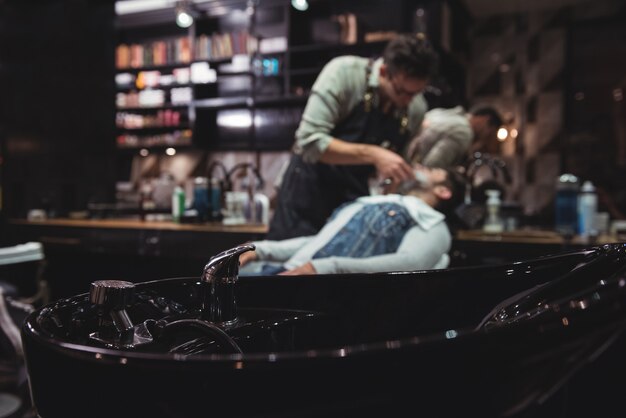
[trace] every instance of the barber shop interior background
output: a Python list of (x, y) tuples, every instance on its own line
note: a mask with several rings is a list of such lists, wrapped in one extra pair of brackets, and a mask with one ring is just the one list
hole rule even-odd
[[(566, 172), (576, 176), (579, 186), (588, 180), (594, 184), (599, 198), (598, 211), (608, 214), (600, 232), (608, 234), (626, 215), (626, 105), (626, 8), (622, 0), (499, 1), (495, 0), (299, 0), (199, 1), (141, 0), (55, 0), (47, 1), (7, 0), (0, 3), (0, 73), (1, 213), (4, 245), (11, 245), (28, 240), (43, 241), (48, 255), (65, 260), (49, 267), (59, 275), (76, 273), (78, 264), (90, 269), (90, 279), (113, 276), (135, 280), (199, 273), (205, 260), (220, 250), (265, 235), (282, 167), (290, 156), (295, 132), (312, 85), (324, 64), (338, 55), (380, 56), (387, 41), (398, 33), (422, 34), (439, 53), (439, 69), (424, 93), (430, 108), (489, 105), (498, 109), (504, 121), (492, 147), (478, 159), (470, 155), (464, 171), (469, 177), (479, 170), (501, 186), (502, 209), (511, 213), (507, 229), (555, 231), (555, 198), (559, 177)], [(194, 192), (218, 184), (230, 190), (215, 213), (186, 220), (185, 212), (194, 208)], [(72, 228), (82, 221), (120, 222), (126, 220), (149, 223), (151, 228), (112, 223), (109, 228)], [(253, 219), (237, 212), (238, 198), (257, 200), (260, 208)], [(86, 290), (82, 285), (57, 288), (57, 295)], [(456, 261), (473, 262), (466, 253)], [(114, 262), (97, 262), (104, 257), (116, 257)], [(182, 196), (182, 208), (172, 197)], [(481, 229), (475, 222), (466, 229)]]

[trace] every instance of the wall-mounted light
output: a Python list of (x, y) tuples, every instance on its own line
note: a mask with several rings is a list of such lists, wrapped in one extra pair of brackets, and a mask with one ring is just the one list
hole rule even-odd
[(519, 133), (518, 129), (515, 126), (515, 115), (511, 112), (507, 112), (504, 116), (504, 120), (503, 124), (497, 131), (496, 135), (499, 142), (504, 142), (508, 140), (514, 140), (518, 137)]
[(193, 12), (189, 0), (181, 0), (176, 3), (176, 23), (179, 27), (183, 28), (187, 28), (191, 26), (194, 22)]
[(291, 0), (291, 4), (294, 9), (301, 11), (306, 11), (309, 7), (308, 1), (306, 0)]
[(508, 131), (505, 127), (502, 127), (498, 129), (497, 133), (497, 137), (500, 142), (504, 141), (509, 136), (509, 132)]

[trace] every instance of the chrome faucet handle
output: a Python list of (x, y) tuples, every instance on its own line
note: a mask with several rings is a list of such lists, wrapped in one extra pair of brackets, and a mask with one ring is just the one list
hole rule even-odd
[(96, 305), (108, 308), (112, 310), (118, 310), (125, 309), (128, 304), (132, 301), (135, 286), (132, 282), (116, 280), (100, 280), (91, 283), (89, 294), (89, 298), (90, 302)]
[[(134, 296), (135, 286), (132, 282), (116, 280), (100, 280), (91, 283), (89, 294), (89, 301), (100, 309), (102, 313), (98, 325), (99, 331), (91, 335), (91, 337), (100, 340), (114, 341), (123, 345), (132, 345), (134, 338), (133, 324), (130, 319), (126, 311), (126, 307), (132, 302)], [(109, 331), (111, 323), (117, 332), (113, 334)]]
[(201, 279), (204, 282), (212, 282), (216, 280), (226, 281), (231, 280), (236, 280), (239, 272), (239, 257), (242, 253), (255, 250), (255, 246), (252, 244), (243, 244), (233, 248), (222, 252), (212, 257), (206, 265), (205, 265)]
[(261, 189), (264, 187), (265, 181), (262, 176), (258, 168), (253, 164), (249, 162), (242, 162), (244, 163), (239, 163), (232, 167), (229, 171), (227, 176), (231, 185), (234, 183), (232, 176), (240, 170), (245, 169), (245, 170), (250, 169), (253, 173), (255, 177), (257, 182), (256, 187), (257, 189)]
[(201, 314), (202, 319), (212, 322), (227, 325), (235, 322), (237, 318), (236, 307), (236, 301), (234, 291), (234, 285), (238, 278), (239, 268), (239, 257), (243, 252), (252, 251), (256, 248), (253, 244), (243, 244), (233, 248), (222, 252), (212, 257), (204, 268), (200, 281), (203, 288)]

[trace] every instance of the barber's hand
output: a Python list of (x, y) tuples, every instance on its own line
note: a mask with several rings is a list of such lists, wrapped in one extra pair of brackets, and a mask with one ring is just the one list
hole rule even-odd
[(385, 148), (379, 147), (376, 153), (376, 157), (374, 163), (380, 178), (385, 179), (390, 179), (395, 184), (397, 184), (404, 180), (411, 179), (414, 175), (411, 166), (398, 154)]
[(249, 262), (257, 260), (258, 258), (256, 251), (248, 251), (241, 254), (240, 253), (239, 260), (240, 266), (243, 266)]
[(311, 262), (308, 262), (296, 268), (279, 273), (279, 275), (298, 275), (317, 274), (317, 273)]

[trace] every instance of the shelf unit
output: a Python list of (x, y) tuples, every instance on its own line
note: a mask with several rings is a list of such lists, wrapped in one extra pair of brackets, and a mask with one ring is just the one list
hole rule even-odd
[[(287, 27), (286, 2), (268, 2), (269, 6), (253, 8), (250, 14), (250, 3), (233, 2), (230, 14), (213, 16), (207, 10), (187, 31), (175, 27), (173, 19), (167, 22), (156, 21), (152, 24), (126, 25), (120, 29), (116, 57), (117, 76), (116, 80), (117, 90), (116, 116), (118, 131), (118, 147), (128, 148), (130, 143), (142, 146), (158, 131), (191, 132), (193, 146), (208, 149), (255, 149), (255, 122), (246, 129), (224, 125), (219, 121), (230, 120), (237, 124), (258, 120), (262, 116), (256, 115), (256, 106), (262, 107), (300, 104), (304, 102), (285, 95), (285, 77), (281, 66), (285, 51), (276, 47), (276, 38), (286, 46)], [(180, 112), (178, 123), (144, 129), (145, 125), (159, 125), (162, 113), (169, 109)], [(185, 88), (187, 101), (173, 102), (173, 93)], [(231, 131), (242, 140), (230, 140)], [(261, 52), (258, 48), (268, 48), (269, 52)], [(286, 143), (279, 147), (289, 147)]]

